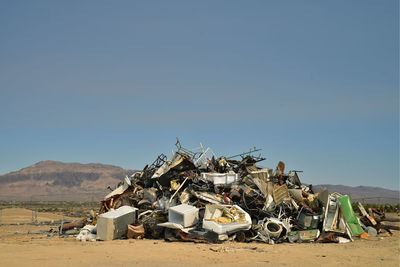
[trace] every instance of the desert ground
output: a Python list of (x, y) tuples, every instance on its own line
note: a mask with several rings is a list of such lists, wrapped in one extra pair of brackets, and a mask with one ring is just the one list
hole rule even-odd
[[(273, 245), (258, 243), (246, 243), (200, 244), (188, 242), (166, 242), (162, 240), (123, 240), (88, 242), (77, 242), (74, 237), (62, 238), (55, 234), (39, 234), (40, 230), (46, 231), (50, 229), (50, 225), (34, 225), (20, 224), (32, 221), (32, 211), (20, 208), (2, 209), (0, 229), (0, 250), (1, 266), (130, 266), (134, 265), (147, 266), (205, 266), (226, 265), (233, 266), (316, 266), (339, 266), (399, 266), (400, 260), (400, 234), (396, 231), (392, 237), (386, 233), (367, 239), (356, 239), (355, 242), (344, 244), (292, 244), (286, 243)], [(62, 215), (45, 212), (38, 212), (38, 221), (59, 220)]]

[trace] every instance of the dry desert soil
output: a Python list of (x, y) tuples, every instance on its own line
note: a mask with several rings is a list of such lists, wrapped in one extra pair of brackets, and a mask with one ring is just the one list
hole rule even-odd
[[(9, 225), (18, 222), (29, 222), (31, 218), (31, 211), (23, 209), (3, 209), (0, 228), (0, 266), (130, 266), (134, 265), (145, 266), (283, 266), (399, 266), (400, 240), (399, 232), (395, 232), (393, 236), (386, 234), (381, 234), (377, 237), (366, 239), (358, 239), (351, 243), (343, 244), (291, 244), (287, 243), (272, 245), (257, 243), (240, 243), (202, 244), (179, 242), (170, 243), (162, 240), (119, 240), (103, 242), (78, 242), (73, 237), (67, 238), (61, 238), (56, 235), (38, 234), (31, 234), (43, 230), (49, 230), (49, 225)], [(38, 213), (38, 220), (58, 220), (60, 215), (48, 213), (44, 214)]]

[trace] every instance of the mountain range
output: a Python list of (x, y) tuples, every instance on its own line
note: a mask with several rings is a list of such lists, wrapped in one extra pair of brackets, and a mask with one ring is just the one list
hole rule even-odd
[(110, 192), (109, 186), (114, 187), (127, 175), (132, 174), (136, 170), (126, 170), (116, 166), (96, 163), (85, 164), (77, 163), (66, 163), (55, 161), (42, 161), (33, 165), (8, 174), (0, 175), (0, 200), (6, 200), (29, 201), (41, 200), (84, 201), (94, 201), (101, 200), (104, 196)]
[[(49, 201), (53, 200), (62, 201), (99, 201), (114, 188), (127, 175), (133, 174), (136, 170), (127, 170), (116, 166), (96, 163), (85, 164), (77, 163), (66, 163), (55, 161), (42, 161), (18, 171), (8, 173), (0, 176), (0, 200), (31, 201), (45, 200)], [(318, 192), (325, 187), (331, 192), (336, 192), (349, 195), (353, 201), (361, 201), (367, 203), (389, 204), (400, 203), (399, 199), (400, 191), (390, 190), (378, 187), (360, 186), (354, 187), (342, 185), (336, 185), (325, 184), (321, 185), (313, 185), (314, 192)]]

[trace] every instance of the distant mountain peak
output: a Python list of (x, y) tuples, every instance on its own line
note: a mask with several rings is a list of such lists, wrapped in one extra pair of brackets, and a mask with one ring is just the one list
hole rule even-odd
[(26, 200), (32, 197), (38, 197), (46, 199), (46, 196), (51, 195), (54, 200), (88, 200), (87, 197), (97, 193), (96, 198), (101, 198), (108, 192), (107, 187), (113, 186), (119, 182), (127, 175), (133, 174), (134, 170), (125, 170), (121, 167), (97, 163), (90, 163), (86, 164), (76, 163), (66, 163), (58, 161), (46, 160), (34, 164), (18, 171), (8, 173), (0, 176), (0, 199)]

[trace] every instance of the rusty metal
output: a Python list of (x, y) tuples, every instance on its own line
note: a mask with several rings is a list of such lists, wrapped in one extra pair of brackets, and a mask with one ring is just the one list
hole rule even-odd
[(368, 214), (363, 206), (360, 202), (358, 202), (358, 206), (360, 211), (362, 215), (366, 217), (372, 225), (376, 225), (377, 223), (373, 217)]
[(332, 242), (337, 243), (336, 237), (335, 233), (331, 232), (326, 232), (328, 233), (322, 233), (318, 239), (317, 238), (317, 243), (330, 243)]
[[(231, 156), (225, 159), (231, 159), (237, 157), (241, 156), (240, 157), (244, 158), (244, 156), (247, 156), (255, 152), (261, 151), (263, 149), (257, 149), (255, 146), (254, 149), (250, 149), (248, 152), (244, 152), (233, 156)], [(266, 158), (262, 158), (260, 155), (259, 157), (256, 157), (260, 159), (258, 161), (266, 160), (264, 159)]]
[(77, 228), (81, 228), (87, 223), (84, 221), (78, 221), (80, 222), (76, 222), (66, 223), (62, 224), (61, 227), (62, 232), (72, 229), (76, 228), (79, 229)]
[(280, 161), (278, 164), (276, 169), (279, 174), (278, 180), (280, 185), (283, 185), (284, 184), (283, 177), (285, 166), (284, 162)]
[(132, 193), (132, 190), (129, 188), (122, 193), (122, 194), (114, 196), (111, 198), (104, 200), (100, 201), (100, 202), (104, 208), (105, 211), (109, 211), (111, 209), (115, 209), (121, 206), (120, 199), (121, 201), (122, 197), (131, 193)]
[(279, 205), (285, 200), (290, 200), (290, 195), (287, 187), (286, 184), (284, 184), (280, 186), (276, 186), (274, 189), (273, 194), (274, 201)]

